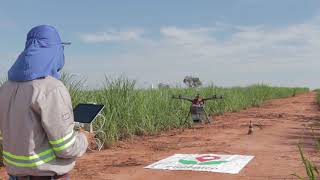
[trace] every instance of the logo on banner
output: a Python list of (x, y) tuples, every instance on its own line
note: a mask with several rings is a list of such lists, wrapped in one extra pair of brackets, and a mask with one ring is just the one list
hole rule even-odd
[(229, 161), (225, 161), (219, 160), (222, 158), (218, 156), (207, 155), (203, 155), (205, 156), (201, 156), (197, 157), (193, 160), (180, 159), (179, 162), (180, 163), (186, 165), (217, 165), (222, 164), (227, 162)]

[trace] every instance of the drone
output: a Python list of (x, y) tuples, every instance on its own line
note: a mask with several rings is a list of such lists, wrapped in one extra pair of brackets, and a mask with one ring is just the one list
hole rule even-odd
[(214, 95), (214, 96), (206, 98), (202, 98), (199, 93), (194, 98), (184, 97), (180, 95), (178, 96), (172, 96), (173, 99), (177, 99), (184, 100), (191, 102), (191, 103), (188, 114), (184, 122), (184, 123), (188, 123), (190, 127), (189, 119), (190, 115), (194, 123), (211, 123), (211, 122), (206, 111), (204, 107), (206, 101), (211, 100), (223, 99), (223, 97), (221, 96)]

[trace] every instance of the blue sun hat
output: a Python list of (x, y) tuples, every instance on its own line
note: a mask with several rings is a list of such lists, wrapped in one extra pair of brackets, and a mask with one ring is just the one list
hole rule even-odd
[(24, 50), (19, 56), (13, 65), (8, 72), (8, 79), (11, 81), (28, 81), (48, 76), (51, 76), (57, 79), (60, 79), (60, 71), (63, 67), (65, 62), (64, 57), (64, 45), (68, 45), (72, 43), (65, 43), (61, 41), (59, 34), (55, 28), (51, 26), (45, 25), (41, 25), (33, 28), (28, 32), (27, 39)]

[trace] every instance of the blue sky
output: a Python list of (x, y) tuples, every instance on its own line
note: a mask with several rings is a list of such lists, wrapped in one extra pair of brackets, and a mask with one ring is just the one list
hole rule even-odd
[(0, 70), (3, 75), (13, 62), (18, 54), (23, 50), (26, 34), (33, 26), (41, 24), (49, 24), (56, 27), (65, 41), (71, 41), (72, 45), (65, 50), (66, 62), (65, 71), (79, 75), (87, 79), (88, 86), (93, 87), (100, 85), (106, 75), (114, 77), (121, 75), (138, 80), (139, 84), (145, 86), (162, 82), (173, 84), (180, 83), (185, 75), (199, 76), (206, 84), (212, 82), (218, 85), (225, 86), (245, 85), (256, 83), (265, 83), (275, 85), (320, 87), (318, 79), (320, 39), (320, 1), (314, 0), (219, 0), (169, 0), (103, 1), (99, 0), (85, 1), (43, 1), (38, 0), (20, 1), (1, 1), (0, 10)]

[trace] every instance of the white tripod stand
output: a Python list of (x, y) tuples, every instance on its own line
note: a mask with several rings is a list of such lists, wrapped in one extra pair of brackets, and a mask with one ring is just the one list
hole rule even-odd
[[(93, 148), (89, 145), (88, 149), (92, 151), (98, 150), (99, 151), (102, 149), (106, 140), (106, 134), (103, 129), (104, 129), (104, 127), (106, 120), (105, 116), (103, 114), (99, 113), (95, 119), (89, 124), (87, 123), (83, 123), (75, 122), (75, 129), (79, 130), (81, 128), (93, 134), (94, 137), (93, 142), (96, 146), (96, 148)], [(98, 120), (99, 119), (101, 120)]]

